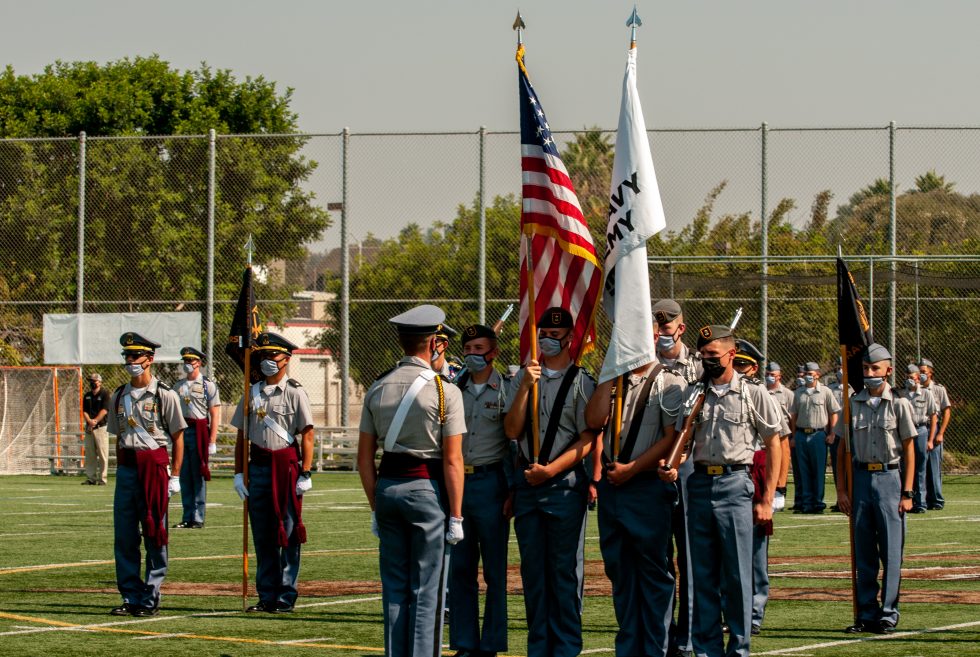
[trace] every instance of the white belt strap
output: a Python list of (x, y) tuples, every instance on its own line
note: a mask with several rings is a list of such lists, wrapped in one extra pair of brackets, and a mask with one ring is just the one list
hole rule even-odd
[(136, 422), (133, 413), (133, 402), (131, 393), (127, 393), (123, 398), (124, 407), (127, 418), (127, 423), (129, 427), (135, 434), (140, 441), (147, 447), (151, 449), (157, 449), (159, 445), (149, 434), (143, 426)]
[(433, 380), (438, 374), (432, 370), (422, 370), (413, 382), (402, 399), (397, 409), (384, 441), (384, 450), (390, 452), (393, 448), (396, 442), (409, 409), (419, 393), (426, 383)]
[[(286, 442), (287, 446), (291, 445), (294, 441), (294, 437), (275, 421), (273, 421), (267, 413), (262, 416), (262, 421), (265, 427), (269, 429)], [(265, 399), (262, 393), (262, 387), (260, 382), (252, 385), (252, 392), (253, 406), (256, 400), (262, 403), (262, 408), (265, 409)], [(260, 407), (255, 406), (256, 409)]]

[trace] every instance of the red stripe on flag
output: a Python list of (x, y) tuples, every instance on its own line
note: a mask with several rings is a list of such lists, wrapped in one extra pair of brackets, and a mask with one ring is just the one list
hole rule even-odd
[(552, 183), (569, 189), (574, 193), (574, 186), (569, 176), (563, 172), (548, 166), (544, 159), (539, 157), (526, 156), (522, 158), (522, 170), (540, 173), (548, 175)]

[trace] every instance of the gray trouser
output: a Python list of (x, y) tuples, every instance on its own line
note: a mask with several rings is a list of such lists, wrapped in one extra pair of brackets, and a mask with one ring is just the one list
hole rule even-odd
[(671, 623), (674, 580), (673, 568), (668, 556), (671, 542), (671, 516), (677, 500), (677, 486), (660, 481), (654, 473), (645, 473), (619, 487), (609, 484), (604, 478), (599, 485), (598, 520), (601, 550), (606, 574), (612, 584), (614, 609), (619, 627), (615, 643), (616, 657), (650, 657), (667, 654), (669, 628)]
[(107, 483), (108, 455), (108, 444), (109, 444), (107, 427), (103, 425), (92, 430), (86, 430), (84, 446), (85, 452), (85, 469), (87, 480), (93, 483)]
[(183, 433), (184, 455), (182, 465), (179, 475), (183, 513), (182, 521), (186, 523), (194, 522), (203, 524), (205, 519), (206, 495), (206, 482), (201, 471), (196, 432), (194, 426), (188, 426)]
[(157, 547), (148, 539), (143, 540), (145, 552), (145, 575), (141, 579), (140, 524), (146, 513), (143, 488), (136, 467), (119, 466), (117, 470), (113, 506), (114, 532), (114, 547), (117, 585), (124, 601), (132, 605), (144, 607), (157, 607), (160, 600), (160, 589), (168, 569), (168, 546)]
[(380, 538), (380, 574), (382, 583), (385, 653), (386, 657), (428, 657), (434, 654), (435, 649), (440, 577), (445, 548), (446, 514), (441, 503), (441, 485), (437, 480), (380, 478), (376, 488), (376, 517)]
[[(694, 616), (692, 626), (694, 652), (700, 657), (738, 656), (749, 656), (752, 591), (752, 504), (754, 485), (747, 471), (738, 471), (715, 477), (695, 471), (688, 480), (688, 521), (694, 585)], [(721, 628), (723, 591), (724, 595), (724, 617), (730, 628), (730, 638), (726, 649)]]
[(768, 601), (770, 585), (768, 571), (768, 559), (769, 537), (766, 533), (764, 525), (754, 525), (753, 530), (752, 553), (753, 571), (752, 617), (751, 621), (753, 625), (761, 627), (764, 618), (765, 610)]
[(520, 480), (516, 490), (514, 526), (521, 558), (521, 572), (528, 629), (528, 657), (575, 657), (582, 651), (582, 600), (584, 581), (584, 539), (586, 520), (588, 480), (583, 467), (579, 466), (560, 477), (534, 488)]
[[(507, 651), (507, 550), (511, 524), (503, 514), (503, 506), (509, 494), (509, 485), (503, 470), (465, 475), (463, 513), (464, 539), (452, 547), (450, 586), (450, 648), (494, 653)], [(480, 627), (478, 578), (481, 557), (483, 565), (483, 578), (486, 584), (486, 595), (482, 633)]]
[(796, 506), (805, 512), (823, 510), (826, 506), (824, 500), (827, 454), (826, 433), (822, 430), (807, 434), (802, 431), (798, 430), (795, 435), (796, 446), (799, 453), (797, 459), (799, 470), (796, 485), (799, 494), (796, 500)]
[(284, 548), (278, 545), (278, 520), (274, 512), (271, 485), (271, 467), (249, 464), (249, 485), (248, 510), (257, 560), (256, 577), (256, 588), (260, 602), (275, 604), (280, 602), (293, 607), (298, 596), (297, 583), (300, 568), (301, 546), (295, 531), (296, 512), (292, 504), (288, 505), (284, 526), (288, 536), (288, 545)]
[(926, 489), (926, 501), (928, 506), (932, 508), (941, 508), (945, 505), (945, 500), (942, 493), (942, 475), (943, 443), (936, 443), (931, 451), (929, 451), (927, 456)]
[(927, 496), (927, 474), (928, 444), (929, 424), (916, 426), (917, 434), (913, 442), (915, 458), (914, 471), (914, 485), (913, 508), (927, 508), (926, 498)]
[[(885, 621), (897, 626), (899, 618), (898, 605), (906, 519), (899, 512), (902, 486), (899, 469), (870, 472), (855, 466), (853, 487), (854, 547), (857, 575), (858, 620), (864, 622)], [(879, 569), (883, 572), (878, 603), (879, 587), (878, 580)]]

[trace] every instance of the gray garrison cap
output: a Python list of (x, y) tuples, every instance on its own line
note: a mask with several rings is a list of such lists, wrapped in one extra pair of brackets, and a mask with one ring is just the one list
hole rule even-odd
[(671, 299), (662, 299), (653, 305), (652, 310), (653, 315), (658, 324), (664, 324), (671, 321), (681, 314), (682, 311), (680, 305), (675, 301)]
[(422, 304), (391, 318), (389, 322), (394, 325), (398, 333), (405, 335), (431, 335), (444, 330), (445, 312), (439, 307), (429, 304)]
[(805, 364), (806, 371), (820, 371), (820, 367), (818, 363), (810, 361)]
[(781, 372), (781, 368), (779, 364), (774, 361), (770, 361), (766, 367), (766, 372)]
[(886, 348), (880, 344), (876, 343), (871, 343), (865, 350), (863, 357), (864, 362), (869, 363), (874, 363), (886, 360), (891, 360), (892, 356)]
[(907, 373), (911, 373), (918, 374), (919, 372), (919, 368), (917, 365), (913, 364), (909, 364), (907, 367)]
[(934, 368), (933, 362), (930, 360), (922, 357), (919, 363), (920, 366), (924, 366), (932, 368)]

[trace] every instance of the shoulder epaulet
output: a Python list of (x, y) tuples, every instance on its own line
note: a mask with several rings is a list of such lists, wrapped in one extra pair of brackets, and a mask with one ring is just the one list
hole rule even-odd
[(173, 388), (169, 385), (163, 382), (158, 380), (158, 388), (160, 388), (164, 390), (171, 391)]
[(390, 368), (376, 376), (374, 380), (376, 382), (385, 377), (396, 369), (397, 369), (397, 365), (394, 367)]
[(290, 378), (286, 380), (289, 386), (296, 388), (302, 388), (302, 386), (297, 380)]
[(579, 371), (583, 375), (588, 378), (594, 383), (596, 383), (596, 379), (586, 367), (580, 366)]

